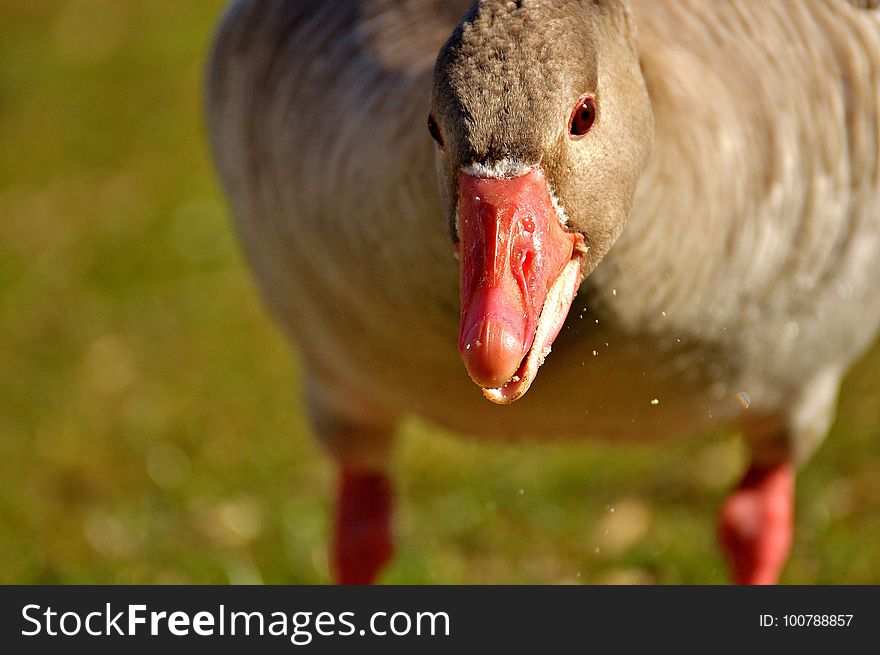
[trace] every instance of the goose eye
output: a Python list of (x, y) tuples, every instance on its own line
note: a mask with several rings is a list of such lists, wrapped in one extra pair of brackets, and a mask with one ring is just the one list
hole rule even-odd
[(591, 95), (585, 95), (579, 99), (572, 113), (569, 124), (570, 135), (572, 139), (577, 139), (581, 138), (587, 134), (591, 128), (596, 118), (596, 103), (595, 98)]
[(431, 113), (428, 118), (428, 129), (432, 137), (441, 149), (443, 148), (444, 144), (443, 139), (438, 126), (434, 117)]

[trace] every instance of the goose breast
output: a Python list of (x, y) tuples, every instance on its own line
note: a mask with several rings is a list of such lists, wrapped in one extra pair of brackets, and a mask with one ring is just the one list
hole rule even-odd
[(437, 155), (425, 126), (437, 53), (470, 2), (298, 2), (241, 0), (229, 12), (214, 53), (210, 98), (213, 143), (246, 249), (269, 303), (304, 354), (306, 366), (332, 378), (354, 396), (399, 411), (414, 411), (462, 431), (492, 434), (563, 434), (637, 438), (681, 434), (755, 413), (791, 413), (809, 397), (812, 380), (837, 379), (876, 334), (880, 303), (871, 286), (880, 276), (880, 194), (878, 190), (878, 29), (876, 16), (840, 2), (633, 2), (643, 74), (654, 122), (653, 146), (620, 237), (585, 280), (535, 384), (520, 401), (502, 409), (487, 403), (469, 382), (457, 350), (459, 324), (458, 269), (437, 183)]

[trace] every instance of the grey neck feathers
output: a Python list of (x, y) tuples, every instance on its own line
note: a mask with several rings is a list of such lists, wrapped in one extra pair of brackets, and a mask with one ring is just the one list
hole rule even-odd
[[(880, 135), (877, 130), (880, 53), (877, 18), (858, 11), (834, 11), (826, 1), (764, 3), (687, 0), (646, 0), (633, 3), (639, 24), (643, 69), (652, 99), (656, 128), (654, 153), (641, 180), (629, 222), (617, 243), (586, 284), (611, 314), (633, 328), (661, 324), (657, 316), (668, 317), (680, 330), (716, 335), (759, 317), (815, 315), (817, 298), (868, 294), (880, 274), (877, 264), (866, 261), (877, 248), (880, 211), (877, 188), (880, 184)], [(832, 288), (830, 295), (817, 293), (822, 287)]]

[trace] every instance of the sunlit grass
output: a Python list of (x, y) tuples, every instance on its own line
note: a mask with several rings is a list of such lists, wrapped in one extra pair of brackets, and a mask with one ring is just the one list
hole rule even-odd
[[(201, 80), (209, 33), (223, 2), (75, 0), (67, 2), (0, 0), (0, 373), (0, 583), (328, 582), (325, 548), (333, 471), (314, 445), (300, 405), (297, 362), (262, 307), (241, 256), (208, 157), (201, 114)], [(719, 434), (692, 442), (621, 448), (598, 444), (501, 446), (475, 444), (412, 419), (404, 427), (398, 460), (399, 553), (385, 580), (395, 583), (532, 582), (623, 582), (712, 583), (726, 580), (713, 535), (717, 508), (745, 462), (737, 435)], [(838, 421), (828, 441), (799, 478), (797, 541), (785, 582), (880, 583), (880, 352), (875, 350), (847, 380)]]

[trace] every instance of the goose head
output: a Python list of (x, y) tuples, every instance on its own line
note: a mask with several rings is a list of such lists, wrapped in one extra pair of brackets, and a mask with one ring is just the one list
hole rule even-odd
[(435, 68), (428, 128), (437, 144), (437, 171), (445, 216), (460, 263), (461, 316), (459, 350), (470, 376), (489, 400), (502, 404), (513, 402), (526, 393), (564, 322), (581, 283), (605, 255), (624, 227), (638, 180), (648, 157), (653, 133), (653, 115), (639, 64), (633, 17), (623, 0), (483, 0), (476, 2), (439, 53)]

